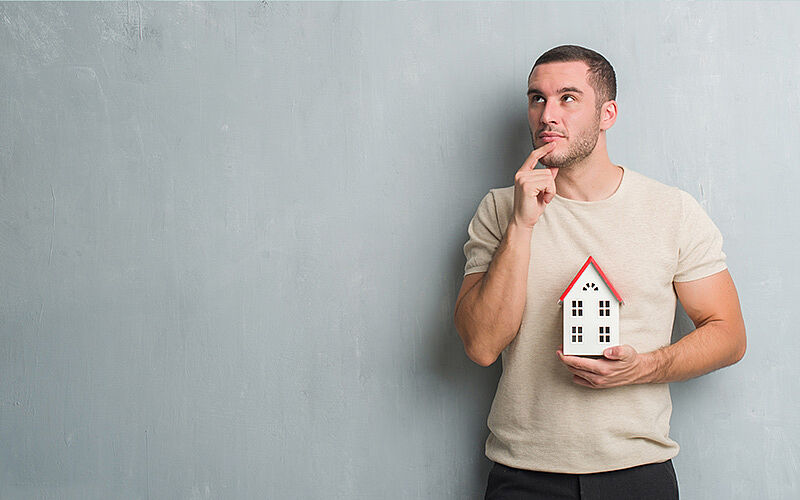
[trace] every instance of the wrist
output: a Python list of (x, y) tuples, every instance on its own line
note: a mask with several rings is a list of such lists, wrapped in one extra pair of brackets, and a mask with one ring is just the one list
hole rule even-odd
[(509, 233), (519, 234), (523, 235), (528, 236), (532, 233), (533, 229), (533, 225), (527, 225), (519, 223), (513, 218), (509, 223), (508, 228)]
[(666, 370), (666, 358), (662, 349), (658, 349), (658, 350), (640, 354), (642, 363), (640, 365), (640, 375), (639, 377), (640, 383), (661, 383), (665, 381), (664, 374)]

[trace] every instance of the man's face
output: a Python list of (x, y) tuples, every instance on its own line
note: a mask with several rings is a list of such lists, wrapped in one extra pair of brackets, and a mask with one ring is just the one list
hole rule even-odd
[(567, 168), (584, 159), (592, 153), (597, 143), (600, 131), (600, 112), (596, 106), (596, 93), (587, 80), (588, 66), (582, 62), (559, 62), (543, 64), (536, 67), (529, 80), (528, 95), (528, 119), (534, 149), (550, 142), (556, 142), (556, 148), (539, 160), (541, 164), (550, 167)]

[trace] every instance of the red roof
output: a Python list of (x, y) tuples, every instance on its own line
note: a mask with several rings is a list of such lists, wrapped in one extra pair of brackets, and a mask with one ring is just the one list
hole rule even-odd
[(559, 299), (559, 303), (561, 303), (581, 276), (590, 263), (591, 263), (598, 272), (605, 283), (619, 302), (623, 303), (622, 299), (603, 271), (593, 258), (591, 255), (587, 260), (575, 276), (572, 281)]

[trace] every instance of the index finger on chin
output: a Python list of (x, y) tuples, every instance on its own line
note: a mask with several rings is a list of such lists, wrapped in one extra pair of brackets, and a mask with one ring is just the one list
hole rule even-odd
[(555, 146), (555, 142), (549, 142), (544, 145), (540, 147), (533, 150), (527, 158), (523, 165), (520, 169), (526, 169), (533, 170), (540, 159), (551, 151)]

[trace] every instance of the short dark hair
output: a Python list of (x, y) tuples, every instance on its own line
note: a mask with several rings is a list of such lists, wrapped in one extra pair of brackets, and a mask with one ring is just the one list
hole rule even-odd
[(605, 57), (594, 51), (577, 45), (563, 45), (551, 49), (542, 54), (533, 65), (529, 79), (537, 65), (556, 62), (572, 62), (577, 61), (585, 63), (589, 69), (588, 81), (594, 90), (597, 97), (597, 107), (610, 100), (615, 100), (617, 88), (614, 69)]

